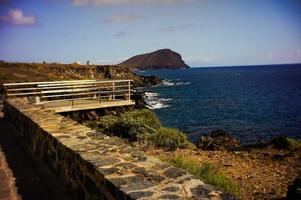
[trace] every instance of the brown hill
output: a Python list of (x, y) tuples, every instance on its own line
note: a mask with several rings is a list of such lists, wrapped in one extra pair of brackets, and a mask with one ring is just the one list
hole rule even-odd
[(189, 68), (189, 66), (183, 62), (181, 55), (169, 49), (161, 49), (150, 53), (143, 54), (132, 57), (125, 61), (119, 64), (119, 65), (137, 69), (160, 69), (164, 68), (169, 69), (182, 69)]
[(41, 81), (64, 80), (96, 79), (98, 80), (111, 79), (133, 79), (135, 86), (149, 86), (156, 85), (162, 83), (162, 80), (158, 78), (153, 76), (149, 77), (147, 76), (139, 76), (126, 67), (110, 65), (92, 65), (88, 66), (84, 65), (69, 64), (47, 63), (44, 64), (40, 63), (12, 63), (0, 61), (0, 91), (1, 89), (1, 84), (11, 82), (22, 82)]

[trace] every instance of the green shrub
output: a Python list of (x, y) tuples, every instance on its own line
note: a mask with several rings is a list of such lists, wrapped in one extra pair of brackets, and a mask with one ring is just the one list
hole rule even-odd
[(97, 121), (88, 121), (86, 125), (92, 129), (96, 129), (97, 127)]
[(121, 119), (120, 118), (114, 127), (114, 133), (116, 133), (120, 136), (128, 139), (131, 141), (139, 141), (146, 140), (149, 136), (150, 135), (155, 133), (156, 131), (157, 130), (153, 128), (140, 121), (136, 121), (131, 119)]
[(194, 145), (188, 141), (187, 136), (179, 130), (171, 128), (162, 127), (160, 122), (156, 115), (151, 111), (147, 109), (141, 109), (124, 113), (119, 117), (111, 115), (107, 115), (100, 118), (98, 124), (94, 121), (90, 121), (86, 124), (93, 129), (97, 129), (105, 133), (113, 134), (113, 135), (125, 138), (131, 141), (145, 141), (155, 146), (160, 147), (165, 147), (171, 149), (193, 147)]
[(148, 139), (150, 143), (156, 146), (161, 147), (166, 147), (171, 149), (182, 148), (188, 147), (191, 143), (188, 140), (186, 135), (180, 131), (176, 129), (173, 128), (161, 127), (153, 134), (149, 135), (149, 137)]
[(128, 139), (132, 141), (143, 140), (147, 140), (145, 139), (149, 137), (149, 135), (155, 133), (157, 129), (161, 127), (161, 124), (159, 120), (154, 113), (149, 110), (145, 109), (141, 109), (143, 110), (136, 110), (128, 112), (122, 114), (118, 120), (114, 125), (114, 127), (112, 127), (112, 132), (113, 132), (117, 135)]
[(215, 186), (225, 192), (233, 195), (237, 195), (238, 193), (238, 189), (236, 184), (222, 173), (217, 171), (212, 164), (208, 162), (201, 164), (200, 164), (198, 160), (185, 158), (182, 156), (175, 156), (167, 160), (169, 162), (176, 167), (182, 168), (191, 174), (194, 175), (199, 178), (203, 181), (209, 184), (211, 184)]
[(124, 113), (121, 115), (121, 119), (124, 121), (139, 121), (140, 124), (144, 124), (154, 129), (157, 129), (161, 127), (161, 125), (160, 121), (156, 115), (151, 111), (147, 109), (139, 109), (137, 110), (136, 110)]
[(118, 121), (118, 117), (117, 116), (109, 115), (104, 115), (106, 116), (102, 116), (100, 119), (98, 127), (104, 132), (106, 133), (108, 132), (112, 132), (113, 128)]

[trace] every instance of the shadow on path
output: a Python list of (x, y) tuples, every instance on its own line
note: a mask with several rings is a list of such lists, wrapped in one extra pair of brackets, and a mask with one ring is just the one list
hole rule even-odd
[(46, 200), (71, 199), (67, 194), (62, 183), (48, 167), (31, 152), (23, 139), (13, 137), (15, 129), (6, 121), (0, 116), (0, 200), (9, 199), (38, 200)]

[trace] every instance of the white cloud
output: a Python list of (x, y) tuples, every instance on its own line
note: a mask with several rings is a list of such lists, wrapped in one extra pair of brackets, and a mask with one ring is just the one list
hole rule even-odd
[(167, 26), (160, 29), (160, 31), (165, 32), (177, 31), (186, 30), (191, 28), (195, 25), (191, 24), (183, 24), (185, 25), (175, 26)]
[(126, 23), (134, 21), (141, 19), (142, 19), (146, 18), (143, 16), (132, 14), (114, 14), (110, 16), (109, 16), (104, 19), (105, 22), (110, 23)]
[(211, 56), (208, 56), (202, 55), (200, 56), (185, 56), (185, 60), (188, 62), (197, 63), (208, 63), (213, 62), (216, 58), (215, 59)]
[(23, 25), (30, 26), (35, 25), (37, 24), (37, 20), (35, 16), (26, 16), (24, 15), (22, 10), (20, 9), (10, 9), (7, 15), (3, 16), (0, 16), (0, 21), (11, 25)]
[(299, 60), (301, 60), (301, 49), (297, 49), (295, 52), (295, 58)]
[(200, 0), (72, 0), (73, 5), (77, 6), (92, 5), (123, 5), (128, 4), (126, 5), (133, 4), (170, 4), (185, 3), (198, 1)]
[(260, 53), (259, 58), (266, 61), (270, 61), (274, 59), (275, 58), (273, 54), (274, 53), (268, 52), (266, 52), (261, 54)]
[(125, 36), (127, 33), (124, 31), (119, 31), (121, 32), (116, 32), (118, 33), (114, 34), (114, 36), (119, 37)]

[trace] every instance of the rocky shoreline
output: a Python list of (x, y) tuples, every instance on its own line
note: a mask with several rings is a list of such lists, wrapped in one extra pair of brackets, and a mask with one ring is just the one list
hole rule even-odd
[[(237, 198), (244, 199), (284, 199), (288, 196), (292, 199), (299, 199), (295, 197), (300, 197), (300, 179), (298, 179), (301, 173), (301, 142), (293, 139), (282, 136), (265, 142), (261, 141), (255, 144), (249, 145), (244, 145), (240, 143), (238, 139), (234, 138), (228, 133), (222, 130), (216, 130), (206, 136), (202, 136), (199, 141), (194, 147), (184, 148), (177, 148), (159, 147), (155, 145), (150, 145), (146, 142), (140, 141), (135, 142), (131, 141), (130, 143), (144, 151), (148, 154), (164, 159), (168, 159), (177, 156), (182, 156), (188, 159), (197, 160), (200, 164), (207, 163), (211, 163), (218, 172), (222, 172), (228, 179), (233, 181), (237, 185), (238, 191)], [(121, 110), (111, 110), (104, 113), (81, 113), (82, 116), (78, 116), (83, 124), (89, 121), (96, 121), (96, 125), (102, 122), (102, 116), (118, 116), (135, 109), (133, 107)]]
[(208, 162), (215, 166), (217, 170), (223, 173), (229, 178), (235, 182), (239, 189), (237, 196), (241, 199), (301, 199), (301, 183), (300, 179), (301, 171), (301, 142), (282, 136), (278, 137), (266, 142), (261, 142), (250, 145), (240, 145), (239, 141), (227, 133), (221, 130), (217, 130), (206, 136), (201, 137), (199, 143), (197, 144), (198, 148), (193, 150), (181, 149), (174, 151), (168, 151), (163, 149), (144, 147), (142, 149), (151, 155), (162, 157), (166, 159), (175, 156), (182, 156), (193, 160), (197, 160), (200, 164)]

